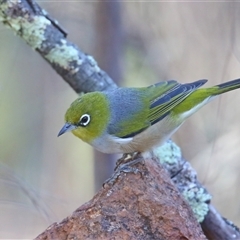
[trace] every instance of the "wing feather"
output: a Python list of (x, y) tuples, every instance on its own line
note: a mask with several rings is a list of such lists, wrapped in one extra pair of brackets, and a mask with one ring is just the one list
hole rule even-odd
[[(166, 81), (157, 83), (146, 88), (142, 88), (142, 92), (144, 97), (149, 99), (148, 100), (142, 110), (143, 112), (137, 114), (137, 115), (133, 114), (131, 117), (131, 121), (129, 119), (123, 122), (124, 124), (119, 126), (120, 131), (119, 129), (118, 134), (115, 129), (115, 136), (122, 138), (128, 138), (133, 137), (138, 134), (142, 132), (147, 128), (156, 123), (167, 116), (175, 106), (176, 106), (186, 98), (193, 92), (207, 82), (207, 80), (199, 80), (195, 82), (186, 84), (181, 84), (174, 80), (169, 80), (171, 81)], [(132, 125), (131, 123), (136, 121), (138, 121), (136, 125)], [(124, 132), (122, 127), (122, 126), (124, 126)]]
[[(186, 98), (193, 92), (198, 88), (205, 84), (207, 80), (199, 80), (197, 81), (192, 83), (184, 84), (179, 84), (179, 83), (170, 89), (168, 91), (158, 98), (153, 100), (150, 105), (150, 109), (148, 118), (152, 125), (159, 121), (168, 115), (172, 109), (176, 106)], [(166, 103), (161, 99), (169, 99)]]

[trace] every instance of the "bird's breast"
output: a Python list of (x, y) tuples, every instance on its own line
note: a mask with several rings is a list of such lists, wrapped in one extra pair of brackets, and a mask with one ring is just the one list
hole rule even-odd
[(151, 126), (142, 132), (131, 138), (122, 138), (116, 137), (107, 133), (103, 134), (100, 138), (94, 140), (91, 144), (94, 147), (98, 150), (105, 153), (124, 153), (141, 152), (145, 152), (150, 150), (154, 147), (162, 144), (171, 137), (174, 132), (181, 126), (181, 122), (177, 122), (173, 120), (171, 116), (168, 116), (163, 119), (157, 123)]

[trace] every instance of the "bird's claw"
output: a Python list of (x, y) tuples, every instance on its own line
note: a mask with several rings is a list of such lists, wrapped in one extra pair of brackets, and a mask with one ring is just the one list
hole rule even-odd
[(113, 185), (118, 178), (122, 172), (127, 173), (131, 173), (131, 172), (135, 174), (140, 173), (142, 176), (142, 172), (138, 169), (131, 166), (134, 165), (142, 161), (144, 159), (140, 158), (139, 158), (128, 162), (124, 164), (122, 164), (122, 162), (117, 166), (114, 168), (116, 169), (112, 176), (106, 180), (103, 184), (103, 187), (107, 184)]
[(139, 152), (135, 152), (133, 153), (124, 153), (122, 157), (121, 158), (117, 160), (116, 165), (114, 169), (115, 172), (120, 166), (121, 165), (123, 165), (137, 158), (140, 154)]

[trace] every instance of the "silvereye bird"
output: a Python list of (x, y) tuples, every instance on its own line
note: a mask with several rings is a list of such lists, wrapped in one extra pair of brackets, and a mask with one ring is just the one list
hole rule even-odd
[(65, 115), (65, 124), (57, 136), (59, 136), (66, 132), (72, 131), (72, 133), (98, 150), (105, 153), (116, 153), (149, 152), (155, 147), (162, 144), (171, 137), (186, 119), (215, 97), (221, 94), (235, 89), (240, 88), (240, 79), (236, 79), (228, 82), (211, 87), (198, 89), (208, 80), (199, 80), (193, 83), (181, 84), (173, 80), (160, 82), (148, 87), (138, 88), (118, 88), (100, 92), (94, 92), (88, 93), (75, 100), (68, 109)]

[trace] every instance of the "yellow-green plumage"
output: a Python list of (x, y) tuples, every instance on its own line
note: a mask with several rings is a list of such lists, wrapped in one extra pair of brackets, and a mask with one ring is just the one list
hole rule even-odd
[(176, 107), (173, 110), (173, 112), (177, 114), (182, 113), (183, 113), (190, 110), (196, 106), (200, 104), (206, 99), (210, 97), (210, 98), (221, 94), (226, 92), (234, 90), (240, 88), (240, 79), (236, 79), (222, 84), (207, 88), (198, 89), (195, 91), (187, 98), (183, 101)]
[(173, 80), (162, 82), (143, 88), (118, 88), (102, 92), (95, 92), (86, 94), (74, 101), (66, 113), (65, 118), (66, 123), (58, 135), (68, 131), (72, 131), (74, 135), (96, 148), (100, 151), (108, 153), (125, 153), (137, 151), (142, 152), (149, 150), (157, 145), (161, 144), (171, 136), (187, 118), (207, 103), (214, 97), (225, 92), (240, 88), (240, 79), (236, 79), (213, 87), (198, 89), (208, 80), (201, 80), (187, 84), (181, 84)]
[[(89, 143), (90, 142), (98, 136), (101, 135), (104, 129), (105, 123), (109, 121), (110, 114), (109, 107), (107, 100), (105, 96), (98, 92), (93, 92), (95, 93), (89, 93), (87, 98), (83, 97), (79, 98), (72, 103), (70, 107), (67, 111), (65, 115), (65, 121), (73, 124), (77, 124), (79, 120), (81, 115), (86, 114), (91, 114), (92, 119), (101, 119), (101, 121), (92, 121), (87, 128), (81, 127), (77, 128), (72, 131), (74, 135), (75, 135), (80, 138), (84, 141)], [(88, 101), (88, 98), (92, 99), (90, 100), (92, 101)]]

